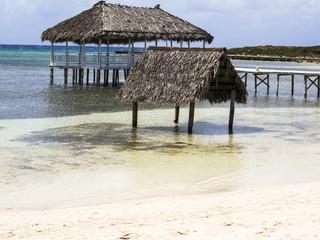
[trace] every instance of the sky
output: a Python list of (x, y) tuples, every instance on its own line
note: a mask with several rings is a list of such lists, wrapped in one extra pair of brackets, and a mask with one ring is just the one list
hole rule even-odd
[[(202, 28), (215, 37), (210, 47), (225, 47), (229, 48), (236, 47), (267, 45), (302, 46), (307, 46), (320, 45), (320, 0), (199, 0), (109, 0), (108, 3), (116, 3), (133, 6), (148, 7), (153, 7), (157, 4), (160, 4), (162, 9), (172, 14), (184, 19), (197, 26)], [(40, 37), (42, 32), (48, 28), (87, 9), (91, 8), (99, 0), (0, 0), (0, 44), (49, 44), (49, 42), (42, 43)]]

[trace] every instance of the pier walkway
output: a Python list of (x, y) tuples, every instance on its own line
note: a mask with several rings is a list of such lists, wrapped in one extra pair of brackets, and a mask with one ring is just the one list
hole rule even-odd
[(317, 89), (317, 97), (320, 98), (320, 72), (306, 71), (285, 70), (265, 69), (239, 68), (235, 68), (241, 78), (245, 83), (247, 87), (248, 74), (253, 74), (255, 81), (255, 93), (257, 93), (257, 89), (259, 85), (263, 84), (267, 86), (267, 94), (269, 94), (270, 83), (269, 79), (271, 74), (277, 75), (277, 83), (276, 94), (278, 97), (280, 81), (281, 76), (291, 76), (291, 95), (294, 96), (294, 87), (295, 75), (304, 75), (304, 97), (307, 98), (307, 93), (309, 89), (314, 85)]

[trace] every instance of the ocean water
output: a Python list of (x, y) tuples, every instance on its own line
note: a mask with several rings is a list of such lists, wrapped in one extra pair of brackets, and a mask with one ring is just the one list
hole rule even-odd
[[(276, 81), (274, 75), (271, 79), (270, 95), (266, 95), (266, 86), (259, 85), (257, 95), (254, 94), (253, 76), (248, 77), (248, 104), (242, 105), (237, 103), (236, 107), (233, 136), (228, 134), (229, 103), (211, 105), (207, 102), (196, 102), (194, 134), (187, 135), (188, 106), (181, 107), (180, 121), (178, 125), (173, 123), (174, 107), (167, 104), (148, 105), (143, 103), (139, 107), (138, 129), (131, 129), (131, 104), (121, 102), (115, 98), (119, 88), (63, 84), (63, 70), (55, 70), (55, 78), (53, 86), (49, 84), (49, 72), (50, 46), (32, 46), (0, 45), (0, 209), (52, 208), (120, 201), (136, 198), (167, 196), (186, 194), (211, 193), (274, 184), (280, 184), (320, 180), (320, 104), (315, 87), (309, 90), (307, 99), (303, 98), (304, 85), (302, 76), (296, 76), (295, 93), (291, 98), (291, 78), (281, 77), (279, 97), (275, 97)], [(266, 68), (314, 71), (320, 71), (320, 64), (246, 61), (232, 61), (236, 67)], [(89, 47), (86, 52), (94, 52), (97, 48)], [(56, 47), (56, 51), (64, 52), (64, 47)], [(78, 52), (78, 47), (70, 47), (71, 51)]]

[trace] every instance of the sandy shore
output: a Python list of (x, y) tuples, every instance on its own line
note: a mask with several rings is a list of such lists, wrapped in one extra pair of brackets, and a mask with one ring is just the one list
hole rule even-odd
[(275, 239), (320, 239), (320, 182), (262, 187), (229, 192), (220, 192), (212, 194), (156, 198), (130, 201), (126, 202), (69, 208), (55, 208), (44, 210), (29, 210), (1, 209), (0, 218), (0, 239), (149, 239)]

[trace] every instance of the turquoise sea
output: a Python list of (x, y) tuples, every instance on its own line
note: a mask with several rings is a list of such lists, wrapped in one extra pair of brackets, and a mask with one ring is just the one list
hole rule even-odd
[[(168, 104), (152, 105), (140, 105), (138, 130), (131, 129), (131, 104), (121, 102), (115, 98), (119, 88), (104, 86), (63, 84), (63, 70), (55, 70), (55, 78), (53, 86), (49, 84), (49, 74), (50, 46), (0, 45), (0, 209), (15, 208), (30, 208), (61, 207), (119, 201), (137, 198), (204, 193), (208, 193), (275, 184), (280, 184), (320, 180), (320, 103), (315, 88), (310, 89), (307, 100), (303, 98), (304, 85), (302, 76), (296, 76), (295, 93), (291, 98), (290, 78), (281, 78), (279, 97), (275, 97), (276, 79), (272, 76), (270, 94), (266, 95), (266, 88), (260, 85), (255, 96), (252, 76), (248, 80), (248, 104), (236, 106), (233, 136), (228, 134), (228, 119), (229, 103), (211, 105), (207, 102), (196, 102), (194, 135), (187, 135), (188, 106), (182, 107), (180, 125), (173, 124), (174, 107)], [(314, 71), (320, 71), (320, 65), (307, 63), (262, 62), (254, 61), (234, 61), (236, 67)], [(86, 47), (86, 53), (97, 52), (97, 47)], [(54, 52), (64, 52), (64, 46), (56, 46)], [(69, 51), (78, 52), (78, 47), (70, 46)], [(112, 48), (112, 51), (127, 49), (123, 48)]]

